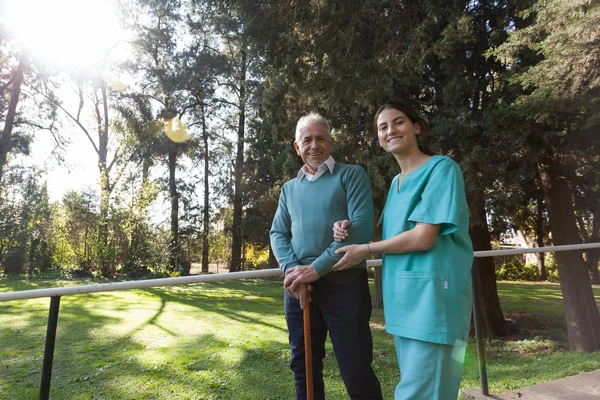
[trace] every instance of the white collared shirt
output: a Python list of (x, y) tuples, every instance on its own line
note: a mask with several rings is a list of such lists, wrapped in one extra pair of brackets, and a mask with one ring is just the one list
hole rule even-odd
[(335, 160), (330, 155), (327, 160), (326, 160), (319, 166), (317, 171), (314, 175), (309, 173), (305, 164), (298, 172), (297, 177), (300, 181), (304, 177), (310, 181), (315, 181), (321, 176), (328, 170), (333, 174), (335, 164)]

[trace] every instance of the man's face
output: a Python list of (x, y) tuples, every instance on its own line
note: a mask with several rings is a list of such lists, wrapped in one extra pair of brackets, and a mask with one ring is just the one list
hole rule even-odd
[(294, 146), (298, 154), (307, 165), (313, 169), (317, 169), (323, 162), (327, 160), (332, 150), (334, 142), (332, 138), (328, 134), (327, 128), (320, 124), (314, 123), (307, 126), (303, 131), (297, 142), (294, 142)]

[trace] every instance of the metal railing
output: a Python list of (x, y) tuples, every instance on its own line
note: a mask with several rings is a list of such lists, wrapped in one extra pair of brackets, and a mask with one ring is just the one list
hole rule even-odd
[[(279, 276), (283, 273), (279, 268), (271, 269), (207, 275), (203, 275), (110, 283), (54, 288), (18, 291), (14, 292), (0, 293), (0, 302), (50, 297), (50, 304), (39, 398), (41, 400), (47, 400), (49, 395), (60, 300), (61, 296), (156, 287), (185, 285), (203, 282), (228, 281), (232, 280), (265, 278)], [(505, 250), (475, 251), (474, 258), (487, 257), (565, 251), (577, 251), (600, 248), (600, 243), (554, 246), (539, 248), (529, 248)], [(473, 280), (473, 310), (480, 378), (483, 395), (489, 395), (485, 357), (485, 350), (481, 334), (480, 319), (475, 300), (475, 280)], [(367, 265), (372, 267), (381, 266), (382, 260), (367, 260)]]

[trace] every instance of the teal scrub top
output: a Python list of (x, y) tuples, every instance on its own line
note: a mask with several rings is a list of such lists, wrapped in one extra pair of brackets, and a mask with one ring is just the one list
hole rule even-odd
[(398, 185), (399, 175), (394, 178), (390, 188), (382, 217), (383, 227), (383, 239), (390, 238), (415, 227), (417, 222), (440, 225), (439, 236), (431, 249), (400, 254), (384, 254), (382, 266), (384, 311), (387, 332), (402, 337), (429, 342), (453, 345), (465, 345), (468, 340), (472, 306), (471, 269), (473, 258), (472, 244), (468, 234), (469, 216), (464, 189), (464, 180), (459, 166), (446, 156), (433, 156), (430, 160), (403, 178), (400, 189)]

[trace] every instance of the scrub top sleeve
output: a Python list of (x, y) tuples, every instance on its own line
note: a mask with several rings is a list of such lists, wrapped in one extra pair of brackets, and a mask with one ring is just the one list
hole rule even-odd
[(468, 212), (464, 187), (464, 180), (460, 168), (455, 162), (448, 158), (438, 163), (434, 166), (421, 195), (421, 198), (413, 211), (409, 216), (408, 220), (415, 223), (424, 223), (440, 225), (440, 231), (439, 235), (445, 235), (453, 233), (458, 229), (460, 218), (463, 213)]

